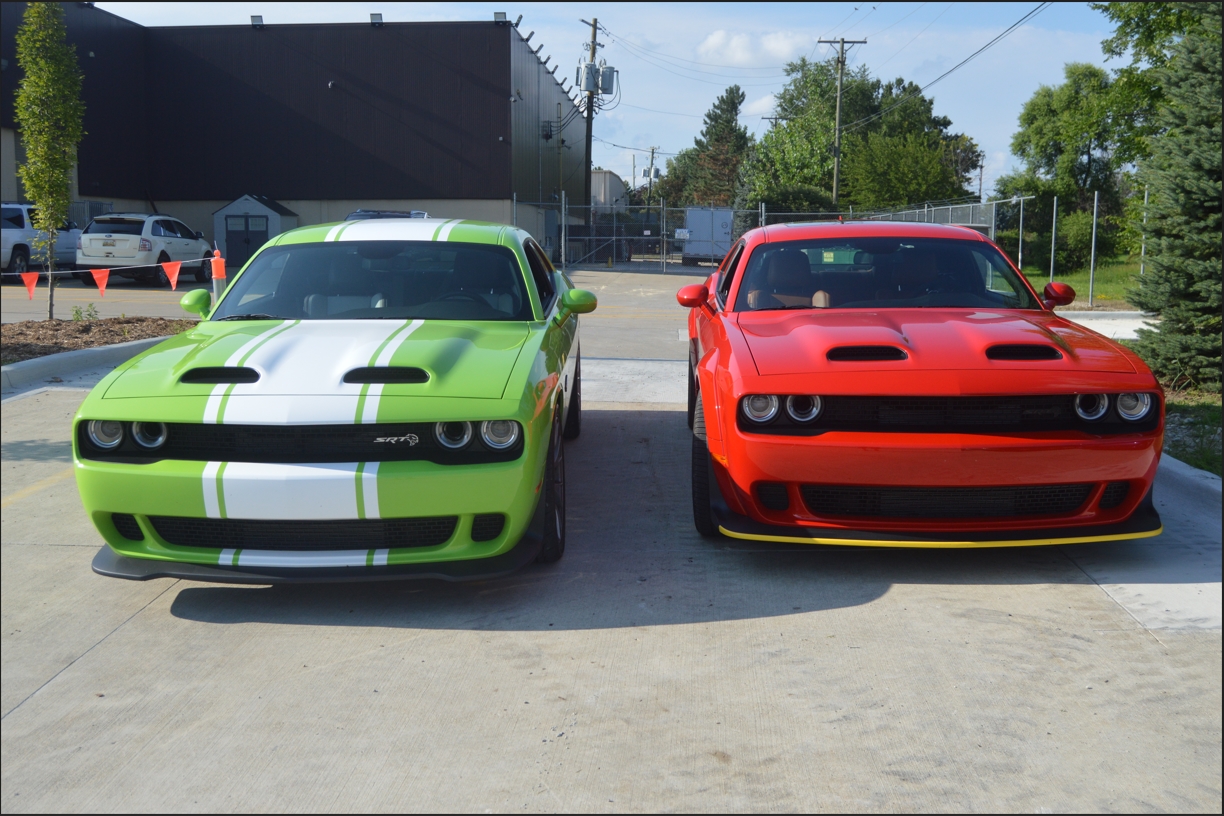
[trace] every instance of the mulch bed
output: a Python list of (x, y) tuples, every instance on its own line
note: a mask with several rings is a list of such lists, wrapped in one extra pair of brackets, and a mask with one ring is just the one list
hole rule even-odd
[(1, 324), (0, 329), (0, 355), (3, 365), (56, 353), (102, 346), (181, 333), (197, 325), (195, 320), (142, 317), (120, 317), (75, 321), (51, 320), (34, 320)]

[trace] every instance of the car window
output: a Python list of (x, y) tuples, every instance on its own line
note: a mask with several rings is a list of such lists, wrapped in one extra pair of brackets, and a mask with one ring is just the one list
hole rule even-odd
[(25, 220), (21, 209), (16, 207), (4, 207), (0, 213), (2, 219), (4, 228), (8, 228), (25, 229)]
[(145, 224), (144, 219), (96, 219), (83, 231), (87, 234), (141, 235)]
[(179, 237), (177, 231), (175, 230), (172, 222), (162, 219), (158, 219), (153, 223), (150, 234), (155, 237)]
[(186, 225), (181, 222), (176, 221), (172, 221), (171, 224), (174, 228), (180, 237), (193, 240), (196, 240), (195, 232)]
[(728, 254), (720, 267), (717, 288), (717, 295), (719, 303), (725, 306), (725, 301), (734, 280), (736, 269), (745, 246), (744, 242), (739, 242)]
[(545, 254), (534, 241), (529, 240), (524, 243), (524, 247), (544, 312), (547, 313), (551, 308), (556, 292), (552, 275), (555, 270)]
[(422, 241), (347, 241), (271, 247), (260, 252), (234, 282), (212, 319), (259, 313), (287, 319), (422, 319), (484, 321), (532, 320), (531, 304), (518, 258), (509, 248), (480, 244)]
[(868, 309), (891, 308), (1041, 308), (1018, 276), (993, 245), (973, 240), (867, 237), (859, 239), (786, 241), (760, 245), (754, 249), (743, 272), (735, 306), (737, 311), (828, 308)]

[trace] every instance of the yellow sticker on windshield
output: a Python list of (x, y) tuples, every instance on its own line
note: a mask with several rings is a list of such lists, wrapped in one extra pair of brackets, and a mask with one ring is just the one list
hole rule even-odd
[(835, 262), (835, 253), (832, 251), (823, 251), (823, 263), (830, 264)]

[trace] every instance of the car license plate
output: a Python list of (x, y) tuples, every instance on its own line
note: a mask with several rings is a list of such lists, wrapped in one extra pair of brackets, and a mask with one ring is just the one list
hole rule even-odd
[(112, 247), (116, 246), (116, 241), (112, 239), (112, 240), (102, 240), (102, 246), (107, 247)]

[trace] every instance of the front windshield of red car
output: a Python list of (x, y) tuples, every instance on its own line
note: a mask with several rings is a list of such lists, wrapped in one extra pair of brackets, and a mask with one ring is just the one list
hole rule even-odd
[(743, 273), (734, 308), (738, 311), (838, 308), (847, 309), (918, 308), (982, 308), (1037, 309), (1041, 306), (994, 246), (975, 240), (867, 237), (847, 240), (803, 240), (762, 244), (755, 248)]
[(348, 241), (271, 247), (261, 252), (234, 282), (211, 320), (268, 319), (335, 320), (364, 319), (427, 319), (477, 321), (533, 320), (531, 303), (516, 255), (507, 247), (453, 242), (412, 241)]

